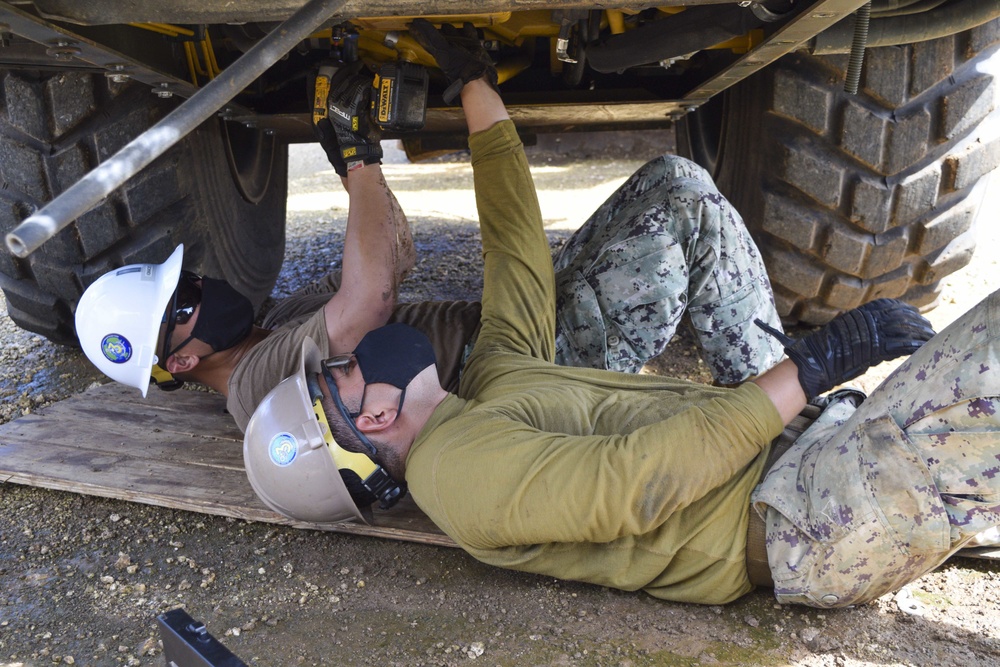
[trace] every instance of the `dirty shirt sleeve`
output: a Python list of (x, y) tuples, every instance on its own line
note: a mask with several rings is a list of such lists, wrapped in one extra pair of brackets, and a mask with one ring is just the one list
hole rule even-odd
[(489, 415), (480, 410), (476, 420), (456, 419), (444, 425), (438, 436), (451, 440), (454, 446), (438, 450), (429, 464), (433, 472), (411, 488), (430, 517), (466, 549), (493, 549), (549, 543), (593, 542), (602, 543), (655, 530), (675, 514), (742, 473), (783, 427), (766, 394), (755, 385), (749, 383), (720, 397), (702, 402), (674, 416), (621, 435), (568, 435), (546, 432), (498, 410)]
[(541, 214), (534, 186), (522, 145), (511, 121), (503, 121), (470, 137), (476, 197), (481, 227), (484, 264), (484, 283), (482, 305), (482, 327), (476, 348), (477, 352), (503, 350), (551, 361), (554, 354), (554, 274), (548, 242), (543, 230)]

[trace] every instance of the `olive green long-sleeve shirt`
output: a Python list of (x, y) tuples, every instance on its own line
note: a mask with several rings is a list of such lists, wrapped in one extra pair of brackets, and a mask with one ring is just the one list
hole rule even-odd
[(485, 261), (481, 333), (464, 372), (458, 396), (449, 396), (437, 409), (410, 448), (405, 477), (416, 503), (437, 525), (477, 559), (498, 566), (629, 590), (642, 589), (659, 598), (705, 603), (728, 602), (751, 590), (744, 562), (750, 493), (758, 482), (769, 442), (783, 430), (780, 417), (765, 393), (753, 383), (734, 389), (715, 388), (672, 379), (552, 365), (554, 326), (554, 275), (530, 172), (512, 123), (505, 121), (470, 138)]

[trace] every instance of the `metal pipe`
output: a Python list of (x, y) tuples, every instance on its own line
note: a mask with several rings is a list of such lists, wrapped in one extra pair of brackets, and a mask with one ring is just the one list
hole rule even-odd
[(215, 113), (262, 74), (268, 68), (316, 30), (345, 4), (347, 0), (310, 0), (225, 70), (161, 120), (129, 143), (7, 234), (6, 241), (9, 250), (18, 257), (25, 258), (77, 218), (93, 208), (103, 199)]

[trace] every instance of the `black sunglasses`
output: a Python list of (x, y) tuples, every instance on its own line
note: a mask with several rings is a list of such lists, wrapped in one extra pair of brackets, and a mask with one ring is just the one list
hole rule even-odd
[(172, 298), (171, 307), (164, 315), (164, 322), (170, 323), (171, 314), (175, 324), (186, 324), (193, 315), (195, 308), (200, 304), (202, 296), (202, 290), (200, 285), (201, 277), (194, 273), (187, 271), (182, 271)]
[(163, 339), (161, 363), (165, 363), (170, 354), (178, 350), (171, 352), (169, 348), (169, 342), (175, 326), (185, 324), (190, 320), (201, 301), (202, 293), (200, 283), (201, 277), (194, 273), (187, 271), (182, 271), (168, 308), (163, 316), (162, 323), (167, 323)]

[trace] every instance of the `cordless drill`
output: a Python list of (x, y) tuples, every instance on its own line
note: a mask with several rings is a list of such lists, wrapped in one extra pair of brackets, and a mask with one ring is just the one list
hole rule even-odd
[(384, 130), (407, 131), (422, 129), (425, 121), (428, 90), (428, 72), (422, 65), (404, 61), (383, 63), (374, 79), (373, 109), (375, 122)]
[[(427, 70), (419, 64), (402, 61), (385, 63), (381, 66), (373, 81), (372, 114), (374, 121), (382, 130), (403, 132), (422, 129), (425, 121), (429, 79)], [(316, 78), (313, 117), (314, 124), (327, 117), (329, 111), (326, 104), (330, 81), (337, 70), (332, 64), (320, 67)]]

